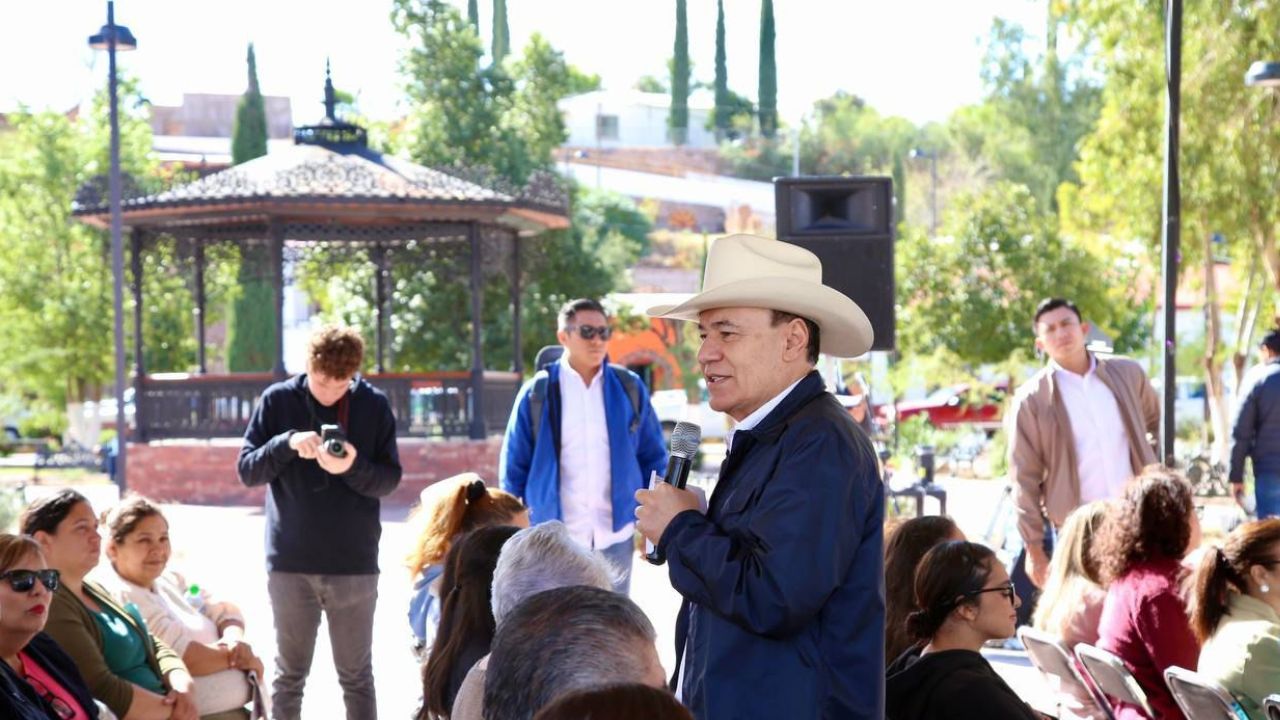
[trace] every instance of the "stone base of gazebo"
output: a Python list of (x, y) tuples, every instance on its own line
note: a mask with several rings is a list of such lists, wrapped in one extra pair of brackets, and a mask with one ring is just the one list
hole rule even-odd
[[(128, 489), (158, 501), (208, 505), (262, 505), (266, 488), (246, 488), (238, 481), (236, 464), (241, 442), (239, 438), (209, 440), (173, 440), (128, 444)], [(416, 503), (421, 490), (439, 480), (464, 472), (476, 472), (492, 484), (496, 484), (501, 437), (495, 436), (485, 440), (400, 438), (397, 445), (404, 474), (400, 486), (382, 501), (387, 505), (406, 506)]]

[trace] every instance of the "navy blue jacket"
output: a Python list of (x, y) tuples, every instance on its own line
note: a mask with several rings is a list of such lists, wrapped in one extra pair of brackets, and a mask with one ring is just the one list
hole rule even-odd
[(1252, 458), (1253, 474), (1280, 474), (1280, 358), (1251, 369), (1246, 375), (1237, 394), (1239, 401), (1230, 446), (1230, 458), (1229, 481), (1234, 482), (1243, 482), (1245, 457)]
[[(560, 362), (546, 366), (548, 377), (540, 418), (532, 419), (529, 396), (535, 386), (535, 380), (528, 381), (518, 393), (505, 435), (499, 462), (500, 488), (520, 498), (530, 508), (530, 523), (535, 524), (553, 520), (563, 520), (560, 499), (559, 445), (561, 419)], [(635, 409), (622, 382), (609, 367), (606, 358), (603, 393), (611, 460), (611, 501), (614, 531), (620, 530), (635, 521), (635, 492), (647, 486), (652, 470), (664, 475), (667, 456), (661, 429), (642, 381), (632, 373), (639, 392), (640, 418), (635, 418)], [(533, 440), (532, 425), (540, 422), (536, 444)]]
[[(42, 632), (34, 636), (23, 651), (75, 698), (90, 720), (96, 720), (99, 716), (98, 708), (75, 663), (52, 638)], [(0, 717), (17, 720), (35, 719), (44, 720), (58, 717), (52, 705), (35, 691), (34, 687), (22, 678), (5, 662), (0, 662)]]
[(883, 488), (872, 444), (830, 393), (817, 372), (810, 372), (755, 429), (736, 432), (706, 515), (685, 510), (674, 518), (659, 541), (668, 558), (671, 583), (685, 599), (676, 625), (677, 658), (684, 652), (681, 683), (684, 701), (698, 720), (882, 718), (884, 693)]
[(305, 373), (267, 388), (250, 420), (238, 461), (239, 478), (248, 487), (268, 485), (266, 501), (266, 550), (268, 571), (317, 574), (349, 575), (378, 573), (378, 545), (382, 531), (379, 498), (391, 493), (399, 484), (402, 472), (398, 457), (395, 420), (386, 396), (360, 377), (347, 397), (348, 408), (345, 434), (358, 453), (349, 471), (336, 477), (323, 470), (315, 460), (303, 460), (289, 445), (289, 436), (296, 431), (319, 431), (322, 424), (338, 424), (337, 406), (325, 407), (316, 402), (306, 385)]

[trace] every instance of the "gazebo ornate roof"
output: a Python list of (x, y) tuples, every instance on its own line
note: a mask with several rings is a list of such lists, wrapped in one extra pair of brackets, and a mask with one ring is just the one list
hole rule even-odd
[[(549, 177), (535, 177), (526, 188), (504, 192), (484, 184), (367, 148), (364, 129), (335, 119), (332, 85), (326, 78), (326, 116), (320, 124), (296, 129), (294, 146), (152, 195), (126, 195), (121, 206), (125, 226), (161, 228), (174, 225), (214, 225), (256, 218), (285, 217), (298, 220), (334, 222), (368, 222), (477, 221), (504, 225), (526, 233), (568, 227), (567, 194)], [(110, 222), (104, 183), (84, 186), (78, 196), (72, 213), (89, 224), (105, 227)]]

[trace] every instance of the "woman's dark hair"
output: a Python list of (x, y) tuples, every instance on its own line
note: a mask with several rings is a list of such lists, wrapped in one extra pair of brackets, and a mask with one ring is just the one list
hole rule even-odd
[[(423, 667), (423, 704), (417, 719), (448, 718), (460, 678), (468, 668), (456, 668), (468, 652), (478, 646), (486, 648), (491, 644), (496, 628), (491, 609), (491, 588), (493, 575), (501, 548), (519, 529), (511, 526), (487, 526), (475, 530), (458, 539), (448, 551), (441, 580), (442, 605), (439, 626), (428, 660)], [(473, 663), (479, 656), (469, 658)]]
[(1193, 590), (1189, 611), (1193, 631), (1202, 644), (1213, 634), (1228, 610), (1229, 593), (1233, 590), (1243, 594), (1248, 592), (1247, 580), (1251, 566), (1262, 565), (1268, 568), (1280, 561), (1274, 550), (1280, 539), (1280, 519), (1270, 518), (1241, 525), (1229, 534), (1224, 547), (1204, 551), (1194, 577)]
[(915, 576), (922, 557), (935, 546), (951, 538), (958, 531), (955, 522), (947, 516), (923, 516), (903, 522), (889, 535), (885, 549), (885, 573), (886, 661), (891, 662), (915, 642), (908, 634), (906, 619), (909, 614), (917, 609), (914, 592)]
[(1161, 465), (1154, 464), (1146, 467), (1127, 487), (1123, 499), (1111, 506), (1098, 538), (1093, 543), (1093, 550), (1102, 579), (1108, 584), (1121, 577), (1137, 564), (1156, 559), (1182, 560), (1188, 550), (1194, 508), (1190, 486), (1178, 472)]
[(79, 504), (88, 502), (84, 496), (74, 490), (64, 489), (50, 495), (39, 498), (30, 504), (20, 518), (20, 529), (22, 534), (34, 536), (36, 532), (42, 531), (51, 534), (55, 534), (58, 526), (72, 511)]
[(111, 539), (118, 544), (122, 543), (136, 528), (139, 523), (145, 519), (156, 516), (164, 518), (163, 512), (151, 500), (141, 495), (131, 494), (104, 515), (103, 523), (107, 528)]
[(693, 720), (692, 714), (674, 698), (671, 692), (636, 683), (610, 685), (567, 693), (545, 706), (535, 714), (533, 720)]
[(936, 634), (952, 611), (959, 606), (979, 602), (973, 592), (983, 589), (997, 560), (992, 549), (979, 544), (963, 541), (949, 541), (933, 547), (923, 556), (915, 577), (915, 599), (918, 609), (907, 616), (907, 630), (916, 641), (928, 640)]

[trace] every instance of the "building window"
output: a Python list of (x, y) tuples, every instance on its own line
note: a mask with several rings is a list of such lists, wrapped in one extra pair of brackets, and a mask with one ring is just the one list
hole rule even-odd
[(614, 115), (597, 115), (597, 138), (603, 140), (617, 140), (619, 137), (619, 127), (618, 116)]

